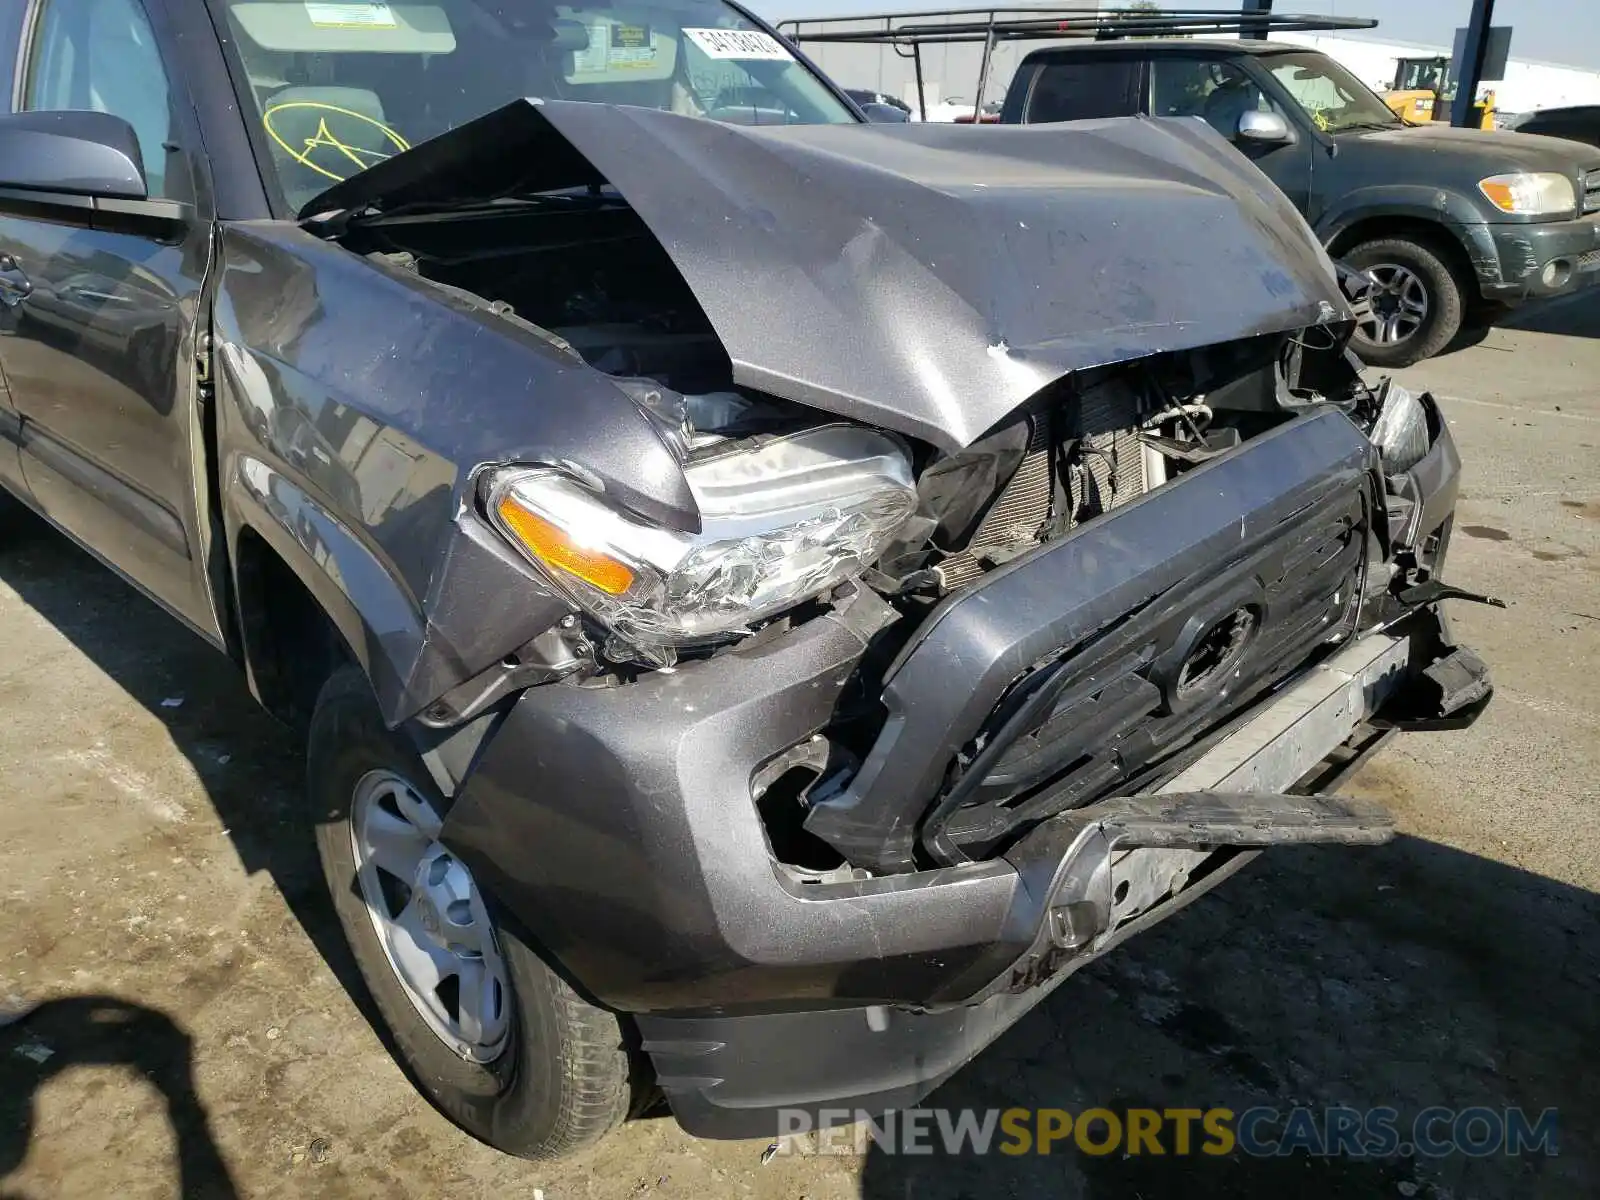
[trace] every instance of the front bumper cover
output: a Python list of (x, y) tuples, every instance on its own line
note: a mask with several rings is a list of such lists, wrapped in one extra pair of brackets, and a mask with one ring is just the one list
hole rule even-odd
[[(1569, 293), (1600, 282), (1600, 214), (1591, 214), (1580, 219), (1518, 223), (1489, 223), (1473, 229), (1481, 290), (1486, 298), (1509, 302)], [(1542, 277), (1545, 268), (1553, 263), (1560, 266), (1555, 280), (1548, 282)]]
[[(1486, 671), (1452, 646), (1436, 608), (1423, 606), (1351, 641), (1193, 747), (1163, 778), (1043, 822), (998, 856), (963, 865), (834, 882), (808, 882), (774, 861), (751, 794), (755, 772), (824, 727), (889, 610), (866, 592), (823, 618), (675, 672), (658, 672), (621, 687), (546, 686), (525, 691), (488, 738), (447, 819), (444, 837), (496, 898), (584, 993), (635, 1018), (675, 1112), (692, 1133), (740, 1137), (771, 1131), (774, 1107), (905, 1104), (935, 1086), (1078, 967), (1220, 882), (1259, 847), (1291, 841), (1376, 841), (1388, 835), (1383, 815), (1339, 799), (1290, 794), (1329, 788), (1328, 757), (1349, 762), (1379, 742), (1380, 731), (1431, 717), (1471, 720), (1487, 701)], [(1412, 514), (1443, 520), (1431, 565), (1436, 570), (1448, 535), (1448, 506), (1457, 484), (1453, 449), (1441, 420), (1431, 461), (1439, 469), (1410, 476)], [(1431, 713), (1443, 696), (1465, 698), (1461, 714)], [(1059, 618), (1045, 603), (1034, 617), (1042, 625)]]
[[(1435, 613), (1419, 614), (1411, 636), (1372, 635), (1316, 669), (1228, 735), (1166, 787), (1207, 787), (1111, 800), (1048, 820), (1006, 855), (1039, 917), (1030, 946), (971, 1003), (913, 1009), (870, 1006), (748, 1015), (639, 1016), (642, 1040), (680, 1124), (697, 1136), (724, 1138), (770, 1136), (778, 1131), (777, 1109), (805, 1109), (818, 1122), (915, 1104), (1085, 965), (1190, 903), (1246, 865), (1260, 849), (1275, 845), (1322, 843), (1373, 846), (1393, 836), (1392, 819), (1377, 805), (1334, 796), (1294, 794), (1294, 786), (1332, 787), (1360, 767), (1399, 726), (1383, 714), (1407, 709), (1418, 651), (1436, 643)], [(1480, 713), (1490, 685), (1480, 663), (1470, 716)], [(1450, 651), (1437, 661), (1477, 663), (1469, 652)]]

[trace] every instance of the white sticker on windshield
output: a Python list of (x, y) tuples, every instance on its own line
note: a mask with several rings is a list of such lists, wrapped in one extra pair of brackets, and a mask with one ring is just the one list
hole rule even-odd
[(654, 66), (657, 54), (650, 26), (640, 24), (614, 24), (610, 27), (607, 60), (608, 65), (612, 70), (648, 69)]
[(313, 26), (321, 28), (374, 28), (391, 29), (398, 27), (389, 4), (376, 2), (365, 3), (328, 3), (315, 0), (305, 0), (305, 10)]
[(728, 60), (751, 60), (792, 61), (793, 55), (776, 39), (763, 31), (708, 28), (684, 28), (682, 32), (710, 58)]

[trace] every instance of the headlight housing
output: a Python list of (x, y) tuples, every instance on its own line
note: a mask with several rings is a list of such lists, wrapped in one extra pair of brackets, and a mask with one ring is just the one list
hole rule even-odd
[(701, 533), (687, 534), (654, 526), (615, 508), (572, 476), (553, 468), (510, 468), (492, 478), (487, 502), (491, 519), (560, 592), (614, 633), (632, 656), (662, 666), (675, 660), (677, 647), (719, 639), (817, 596), (874, 562), (917, 506), (910, 461), (901, 443), (884, 433), (836, 424), (733, 447), (689, 463), (684, 473), (702, 515)]
[(1412, 393), (1390, 381), (1386, 386), (1379, 414), (1369, 436), (1378, 449), (1386, 473), (1399, 474), (1409, 470), (1426, 455), (1430, 447), (1430, 433), (1426, 412), (1422, 404)]
[(1491, 203), (1506, 213), (1533, 216), (1560, 215), (1576, 212), (1577, 194), (1573, 179), (1559, 172), (1515, 172), (1488, 177), (1479, 182), (1479, 189)]

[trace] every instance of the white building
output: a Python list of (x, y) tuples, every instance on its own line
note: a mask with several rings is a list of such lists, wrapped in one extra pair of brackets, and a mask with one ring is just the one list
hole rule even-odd
[[(1600, 104), (1600, 72), (1518, 59), (1512, 54), (1504, 81), (1484, 81), (1479, 92), (1494, 91), (1497, 112), (1507, 115), (1551, 107)], [(1451, 47), (1382, 41), (1349, 35), (1284, 33), (1275, 35), (1273, 40), (1305, 45), (1329, 55), (1379, 92), (1391, 86), (1399, 58), (1449, 57)], [(1511, 46), (1515, 50), (1515, 34)]]

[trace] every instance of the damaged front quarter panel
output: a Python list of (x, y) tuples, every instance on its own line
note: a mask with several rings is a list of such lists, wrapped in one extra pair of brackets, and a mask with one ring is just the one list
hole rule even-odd
[(569, 609), (476, 514), (472, 479), (484, 463), (576, 461), (616, 500), (670, 528), (695, 530), (699, 517), (677, 458), (654, 422), (619, 388), (514, 321), (397, 271), (382, 269), (296, 228), (265, 224), (229, 226), (224, 233), (214, 335), (218, 364), (218, 435), (222, 509), (235, 564), (244, 540), (257, 537), (290, 569), (333, 622), (349, 651), (367, 669), (386, 723), (398, 725), (551, 628)]

